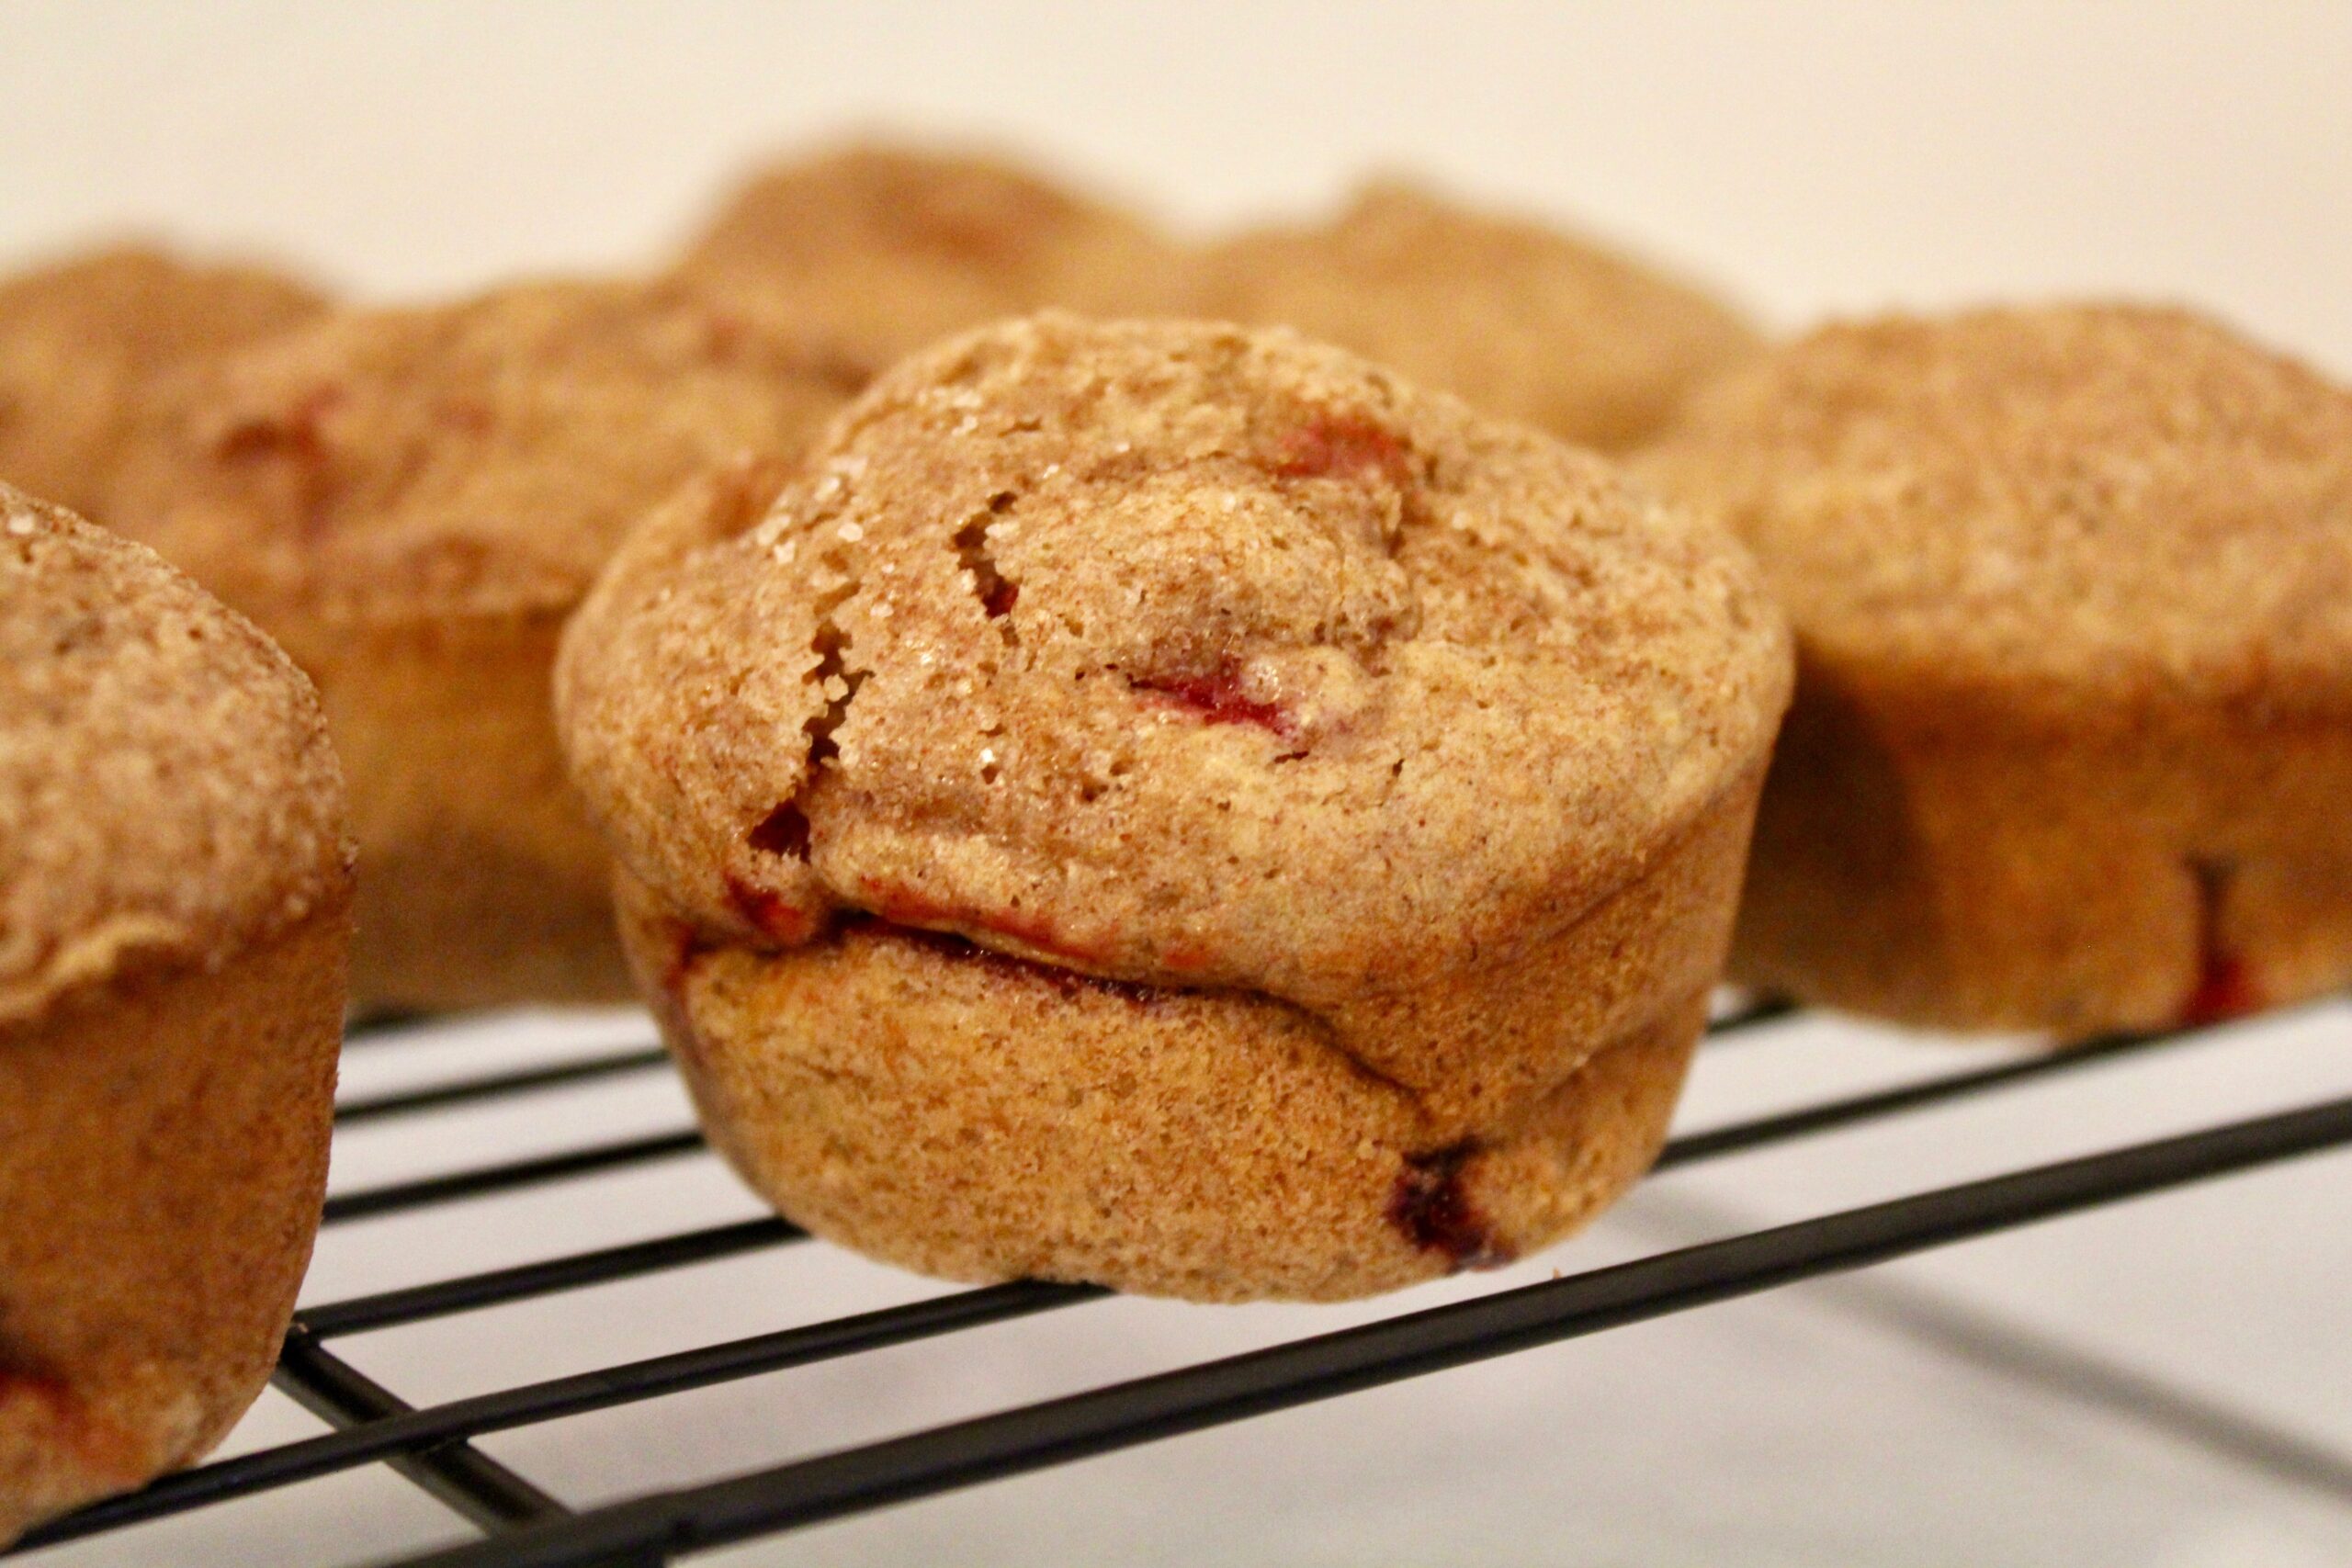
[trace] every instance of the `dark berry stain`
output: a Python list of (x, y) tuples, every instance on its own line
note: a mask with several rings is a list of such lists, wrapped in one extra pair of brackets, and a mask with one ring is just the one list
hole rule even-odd
[(1475, 1139), (1466, 1139), (1436, 1150), (1406, 1156), (1387, 1208), (1387, 1218), (1416, 1247), (1443, 1255), (1451, 1271), (1496, 1267), (1511, 1261), (1513, 1255), (1498, 1242), (1464, 1190), (1462, 1171), (1481, 1146)]
[(340, 386), (317, 387), (279, 414), (246, 420), (222, 432), (214, 449), (222, 463), (240, 468), (263, 464), (279, 464), (290, 479), (290, 499), (298, 508), (305, 537), (322, 537), (328, 529), (330, 504), (336, 489), (332, 449), (326, 431), (327, 422), (346, 399)]
[(66, 1392), (61, 1381), (51, 1376), (0, 1365), (0, 1403), (26, 1398), (56, 1407), (64, 1402)]
[(143, 1468), (140, 1451), (127, 1432), (99, 1416), (75, 1390), (55, 1375), (0, 1365), (0, 1409), (16, 1403), (38, 1406), (48, 1427), (47, 1439), (70, 1449), (85, 1465), (127, 1481), (137, 1478)]
[(673, 999), (680, 998), (695, 964), (712, 947), (694, 928), (683, 922), (676, 922), (672, 929), (672, 951), (662, 977), (662, 991)]
[(983, 911), (959, 908), (939, 902), (913, 889), (869, 878), (863, 883), (871, 911), (885, 922), (906, 927), (977, 929), (1010, 937), (1030, 947), (1083, 961), (1091, 955), (1064, 938), (1049, 918), (1015, 909)]
[(1159, 695), (1213, 723), (1253, 725), (1287, 739), (1291, 733), (1291, 716), (1278, 705), (1251, 698), (1243, 691), (1238, 669), (1229, 662), (1206, 674), (1158, 676), (1134, 681), (1136, 689)]
[(747, 836), (751, 846), (765, 852), (805, 862), (809, 858), (810, 827), (805, 813), (794, 803), (788, 801), (775, 807)]
[(813, 933), (815, 923), (809, 914), (771, 891), (748, 885), (730, 875), (726, 880), (729, 903), (746, 921), (763, 935), (783, 945), (797, 945), (807, 942)]
[(1008, 978), (1042, 981), (1068, 999), (1088, 992), (1116, 997), (1137, 1005), (1149, 1005), (1168, 994), (1155, 987), (1107, 978), (1028, 960), (986, 948), (956, 932), (899, 924), (883, 916), (859, 915), (844, 919), (844, 927), (855, 927), (924, 949), (961, 964), (975, 965)]
[(1271, 467), (1273, 475), (1283, 478), (1350, 478), (1374, 472), (1399, 485), (1411, 477), (1411, 452), (1397, 436), (1363, 415), (1328, 412), (1317, 412), (1283, 436)]
[(280, 413), (252, 418), (231, 426), (220, 435), (215, 450), (220, 458), (232, 464), (283, 456), (308, 463), (322, 462), (328, 454), (323, 423), (344, 400), (344, 393), (338, 387), (325, 386), (314, 389)]
[(2192, 991), (2180, 1010), (2179, 1021), (2186, 1027), (2211, 1024), (2255, 1012), (2267, 1005), (2245, 961), (2223, 942), (2220, 935), (2221, 913), (2233, 870), (2226, 863), (2194, 859), (2188, 863), (2197, 886), (2199, 908), (2198, 976)]

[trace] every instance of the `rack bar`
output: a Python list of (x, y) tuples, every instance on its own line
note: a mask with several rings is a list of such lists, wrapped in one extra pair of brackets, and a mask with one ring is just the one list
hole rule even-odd
[[(464, 1442), (398, 1456), (389, 1461), (394, 1470), (474, 1523), (495, 1534), (529, 1522), (570, 1515), (570, 1508), (509, 1468)], [(347, 1430), (413, 1412), (414, 1408), (298, 1329), (288, 1336), (272, 1381), (278, 1389), (339, 1430)]]
[[(1661, 1168), (1706, 1154), (1728, 1153), (1802, 1132), (1817, 1131), (1952, 1099), (1983, 1088), (2067, 1071), (2132, 1052), (2198, 1037), (2202, 1030), (2189, 1029), (2146, 1035), (2111, 1037), (2074, 1047), (1737, 1125), (1687, 1136), (1668, 1145), (1658, 1161)], [(690, 1128), (334, 1196), (325, 1204), (325, 1223), (334, 1224), (549, 1181), (643, 1161), (695, 1152), (705, 1145), (700, 1130)], [(1768, 1002), (1714, 1021), (1707, 1032), (1719, 1038), (1777, 1021), (1793, 1010), (1787, 1004)]]
[(667, 1055), (661, 1047), (652, 1047), (434, 1085), (426, 1088), (345, 1101), (336, 1106), (334, 1121), (340, 1126), (446, 1108), (476, 1100), (650, 1070), (665, 1065)]
[(501, 1192), (656, 1159), (699, 1152), (705, 1145), (699, 1129), (686, 1128), (375, 1188), (328, 1196), (323, 1206), (322, 1224), (333, 1224), (453, 1201)]
[(779, 1218), (766, 1217), (637, 1242), (305, 1308), (297, 1313), (297, 1325), (317, 1338), (364, 1332), (706, 1261), (806, 1239), (807, 1232)]
[(2062, 1051), (2040, 1053), (1988, 1067), (1965, 1071), (1708, 1129), (1672, 1139), (1663, 1149), (1652, 1170), (1664, 1170), (1694, 1160), (1714, 1157), (1956, 1100), (1977, 1091), (2067, 1073), (2139, 1053), (2197, 1040), (2200, 1032), (2187, 1030), (2159, 1033), (2102, 1037)]
[[(419, 1443), (471, 1434), (463, 1425), (446, 1427), (436, 1424), (455, 1419), (448, 1412), (480, 1408), (481, 1401), (468, 1401), (416, 1413), (410, 1425), (399, 1427), (372, 1427), (365, 1433), (338, 1434), (201, 1467), (160, 1480), (141, 1493), (95, 1505), (91, 1510), (47, 1528), (53, 1530), (74, 1526), (86, 1516), (98, 1517), (90, 1529), (102, 1529), (217, 1500), (213, 1489), (221, 1496), (241, 1495), (364, 1462)], [(2073, 1055), (2041, 1056), (1859, 1099), (1864, 1103), (1861, 1109), (1818, 1116), (1804, 1112), (1766, 1119), (1770, 1129), (1748, 1130), (1747, 1124), (1699, 1134), (1669, 1145), (1660, 1163), (1684, 1164), (1751, 1147), (1775, 1137), (1792, 1137), (1860, 1119), (1865, 1115), (1892, 1113), (1928, 1103), (1962, 1089), (1938, 1088), (1956, 1082), (1976, 1088), (1988, 1072), (1996, 1083), (2017, 1081), (2028, 1066), (2042, 1072), (2076, 1060)], [(332, 1303), (302, 1316), (313, 1333), (346, 1333), (413, 1319), (418, 1307), (434, 1303), (445, 1289), (455, 1310), (467, 1304), (488, 1304), (510, 1290), (519, 1295), (539, 1293), (537, 1287), (561, 1288), (534, 1278), (534, 1271), (545, 1268), (562, 1272), (575, 1267), (598, 1270), (613, 1252), (636, 1252), (657, 1257), (663, 1244), (660, 1241), (566, 1259), (419, 1288), (336, 1307)], [(793, 1330), (639, 1364), (639, 1368), (653, 1368), (710, 1357), (745, 1356), (743, 1371), (700, 1376), (678, 1387), (695, 1386), (720, 1376), (741, 1376), (797, 1363), (791, 1359), (772, 1364), (762, 1360), (759, 1347), (767, 1342), (822, 1334), (831, 1329), (852, 1329), (872, 1318), (890, 1319), (890, 1312)], [(577, 1412), (565, 1402), (572, 1391), (564, 1385), (583, 1381), (575, 1379), (481, 1398), (485, 1400), (525, 1401), (497, 1405), (501, 1426), (516, 1425)], [(658, 1375), (624, 1392), (601, 1373), (594, 1383), (598, 1397), (590, 1409), (675, 1391)], [(469, 1192), (486, 1173), (472, 1172), (411, 1184), (404, 1190), (377, 1190), (403, 1197), (423, 1189), (463, 1184)], [(893, 1312), (955, 1312), (946, 1304), (963, 1300), (966, 1296), (950, 1296)], [(531, 1166), (551, 1163), (544, 1160), (492, 1168), (487, 1175), (503, 1182), (509, 1173)], [(606, 1145), (603, 1150), (587, 1152), (597, 1158), (592, 1168), (600, 1168), (610, 1153), (630, 1149), (631, 1145)], [(908, 1338), (947, 1330), (953, 1325), (923, 1328)], [(535, 1415), (537, 1401), (552, 1398), (558, 1402)], [(629, 1376), (636, 1369), (615, 1369), (611, 1376)], [(691, 1252), (695, 1241), (691, 1235), (683, 1239)], [(362, 1447), (362, 1438), (384, 1447)], [(618, 1163), (639, 1156), (625, 1152)], [(566, 1163), (579, 1156), (563, 1156), (555, 1159)], [(987, 1297), (988, 1292), (975, 1292), (965, 1295)], [(992, 1303), (984, 1299), (979, 1304), (984, 1311)]]
[[(325, 1204), (324, 1223), (334, 1224), (545, 1182), (634, 1163), (695, 1152), (705, 1145), (698, 1128), (683, 1128), (668, 1133), (332, 1196)], [(1709, 1036), (1723, 1036), (1778, 1021), (1797, 1010), (1791, 1003), (1769, 999), (1712, 1022)], [(571, 1080), (566, 1068), (547, 1068), (462, 1087), (465, 1100)], [(661, 1061), (659, 1051), (606, 1059), (590, 1072), (631, 1070)], [(381, 1111), (372, 1102), (362, 1102), (356, 1108), (361, 1116), (398, 1113), (405, 1105)], [(345, 1111), (339, 1119), (351, 1120), (352, 1111)]]
[(346, 1018), (344, 1041), (345, 1046), (363, 1046), (392, 1042), (403, 1036), (447, 1022), (451, 1015), (425, 1010), (394, 1008), (373, 1010)]
[(1730, 1011), (1711, 1019), (1705, 1032), (1711, 1037), (1737, 1033), (1794, 1017), (1803, 1010), (1799, 1003), (1785, 998), (1765, 998), (1747, 1002)]
[(1022, 1316), (1106, 1295), (1099, 1287), (1015, 1281), (536, 1383), (385, 1417), (349, 1430), (326, 1434), (164, 1476), (142, 1490), (102, 1502), (27, 1534), (22, 1545), (49, 1544), (288, 1484), (435, 1445), (876, 1349)]
[(508, 1538), (406, 1559), (401, 1568), (574, 1568), (635, 1553), (655, 1561), (1173, 1436), (1878, 1262), (2173, 1186), (2352, 1143), (2352, 1097), (2309, 1107), (2039, 1167), (1777, 1227), (946, 1426), (695, 1487), (646, 1496), (522, 1530)]

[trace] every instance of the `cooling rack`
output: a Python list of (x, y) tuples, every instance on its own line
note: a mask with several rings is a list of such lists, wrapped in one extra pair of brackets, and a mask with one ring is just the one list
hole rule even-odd
[[(332, 1348), (339, 1338), (803, 1242), (805, 1234), (777, 1218), (729, 1223), (303, 1308), (289, 1331), (274, 1382), (332, 1428), (324, 1434), (211, 1462), (51, 1523), (25, 1537), (20, 1551), (211, 1506), (360, 1466), (385, 1464), (478, 1529), (481, 1540), (402, 1560), (407, 1568), (639, 1568), (713, 1548), (1654, 1318), (2352, 1143), (2352, 1096), (2014, 1170), (1471, 1298), (690, 1486), (577, 1510), (474, 1445), (472, 1438), (1034, 1314), (1072, 1308), (1108, 1292), (1039, 1281), (989, 1286), (414, 1408)], [(2179, 1043), (2202, 1030), (2102, 1038), (2064, 1053), (2026, 1055), (1679, 1135), (1664, 1148), (1658, 1168), (1677, 1168), (1944, 1105)], [(568, 1180), (700, 1151), (700, 1134), (685, 1126), (334, 1194), (325, 1205), (329, 1226)], [(396, 1122), (661, 1068), (662, 1053), (650, 1045), (344, 1101), (338, 1127)], [(1764, 1033), (1795, 1016), (1786, 1005), (1764, 1001), (1726, 1010), (1710, 1024), (1710, 1051)], [(384, 1020), (353, 1030), (353, 1045), (396, 1043), (407, 1023)]]

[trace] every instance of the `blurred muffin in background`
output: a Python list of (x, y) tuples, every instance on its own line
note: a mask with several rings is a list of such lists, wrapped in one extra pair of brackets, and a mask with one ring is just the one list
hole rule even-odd
[(1755, 333), (1737, 313), (1700, 288), (1596, 243), (1529, 220), (1469, 209), (1405, 182), (1381, 179), (1364, 186), (1336, 217), (1317, 223), (1275, 225), (1244, 232), (1210, 248), (1196, 265), (1187, 312), (1261, 326), (1285, 325), (1398, 368), (1422, 383), (1453, 391), (1491, 412), (1535, 425), (1575, 443), (1610, 452), (1634, 446), (1659, 428), (1689, 389), (1755, 348)]
[(118, 489), (112, 520), (175, 560), (277, 637), (317, 682), (349, 778), (361, 882), (352, 986), (356, 1007), (424, 1009), (620, 997), (627, 984), (611, 924), (605, 859), (566, 784), (549, 717), (548, 671), (561, 624), (630, 525), (689, 477), (745, 452), (789, 456), (833, 410), (840, 393), (797, 353), (684, 286), (540, 282), (435, 308), (342, 311), (177, 380)]
[(1140, 216), (1069, 188), (999, 156), (868, 141), (772, 164), (742, 185), (686, 250), (679, 274), (797, 337), (857, 386), (903, 355), (953, 331), (1049, 306), (1098, 316), (1163, 314), (1178, 305), (1184, 253)]
[(126, 246), (85, 254), (0, 280), (0, 479), (103, 519), (107, 490), (138, 421), (137, 406), (158, 378), (222, 352), (288, 329), (325, 310), (323, 297), (304, 284), (256, 266), (188, 263), (154, 249)]
[(1700, 393), (1645, 461), (1649, 479), (1727, 522), (1752, 547), (1797, 630), (1801, 675), (1764, 796), (1733, 956), (1736, 978), (1803, 999), (1939, 1028), (2045, 1030), (2064, 1038), (2202, 1023), (2327, 992), (2352, 977), (2352, 391), (2191, 311), (2094, 302), (1831, 323)]

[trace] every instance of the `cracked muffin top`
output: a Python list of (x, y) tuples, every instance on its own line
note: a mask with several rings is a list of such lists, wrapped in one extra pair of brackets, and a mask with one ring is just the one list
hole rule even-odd
[(274, 644), (147, 549), (0, 485), (0, 1026), (37, 1015), (54, 997), (141, 962), (218, 963), (293, 924), (341, 888), (348, 874), (341, 778), (311, 687)]
[(956, 331), (1050, 306), (1097, 313), (1129, 314), (1159, 304), (1179, 270), (1173, 248), (1141, 218), (1049, 182), (1002, 159), (880, 144), (857, 144), (769, 168), (744, 185), (689, 248), (679, 272), (797, 336), (849, 376), (866, 379), (907, 353)]
[(1487, 412), (1530, 423), (1570, 441), (1613, 452), (1653, 434), (1691, 386), (1755, 349), (1753, 332), (1734, 312), (1696, 288), (1600, 244), (1541, 224), (1466, 208), (1405, 183), (1390, 180), (1370, 184), (1335, 218), (1322, 224), (1268, 227), (1213, 246), (1199, 265), (1192, 308), (1200, 313), (1258, 324), (1288, 326), (1395, 367), (1429, 386), (1454, 391)]
[(782, 947), (811, 941), (844, 910), (961, 934), (984, 946), (1087, 975), (1160, 985), (1241, 987), (1314, 1007), (1368, 980), (1409, 985), (1562, 928), (1630, 879), (1763, 755), (1789, 691), (1786, 633), (1743, 551), (1713, 528), (1623, 484), (1606, 463), (1293, 335), (1171, 321), (1094, 324), (1054, 314), (988, 327), (900, 364), (848, 408), (791, 472), (735, 471), (681, 498), (629, 542), (570, 627), (558, 670), (558, 713), (575, 774), (628, 869), (711, 940)]
[(744, 451), (790, 453), (842, 402), (842, 389), (797, 351), (684, 287), (543, 281), (445, 306), (345, 311), (223, 359), (176, 386), (164, 437), (146, 444), (119, 489), (115, 520), (238, 604), (301, 603), (324, 615), (392, 617), (567, 606), (583, 592), (628, 526), (694, 473)]
[(324, 311), (324, 299), (302, 285), (257, 267), (188, 265), (151, 248), (125, 247), (89, 254), (0, 282), (0, 480), (85, 510), (102, 512), (110, 478), (137, 423), (140, 401), (157, 378), (215, 354), (281, 332)]
[(1752, 545), (1809, 647), (1832, 659), (1945, 684), (1997, 683), (2018, 698), (2041, 692), (2064, 714), (2080, 716), (2086, 691), (2114, 701), (2165, 692), (2228, 699), (2259, 691), (2268, 704), (2316, 702), (2343, 712), (2352, 690), (2352, 393), (2188, 311), (2115, 304), (1980, 310), (1941, 319), (1894, 318), (1824, 328), (1707, 390), (1645, 464), (1662, 485), (1716, 512)]

